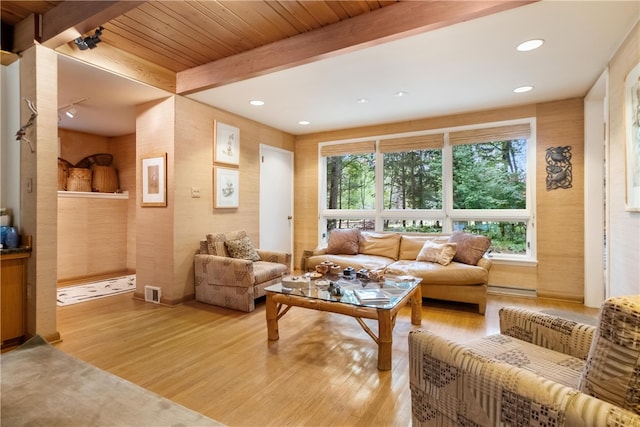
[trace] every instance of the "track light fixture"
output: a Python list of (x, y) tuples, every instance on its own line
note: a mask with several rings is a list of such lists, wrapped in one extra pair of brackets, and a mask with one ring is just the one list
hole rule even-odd
[[(77, 113), (77, 108), (76, 110), (75, 105), (77, 105), (88, 100), (88, 98), (81, 98), (70, 103), (59, 107), (58, 111), (64, 110), (65, 111), (65, 115), (70, 118), (74, 118), (75, 117)], [(59, 117), (59, 122), (61, 119), (59, 115)]]
[(82, 50), (93, 49), (97, 47), (97, 43), (101, 42), (100, 36), (101, 36), (104, 29), (101, 25), (96, 29), (94, 34), (83, 38), (79, 37), (74, 40), (75, 43), (81, 51)]
[(74, 118), (74, 117), (77, 112), (77, 111), (73, 105), (73, 103), (70, 108), (67, 110), (65, 114), (70, 118)]

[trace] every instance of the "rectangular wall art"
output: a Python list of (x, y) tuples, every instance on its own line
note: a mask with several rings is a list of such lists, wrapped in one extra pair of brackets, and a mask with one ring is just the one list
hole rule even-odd
[(216, 166), (214, 169), (214, 208), (237, 208), (239, 205), (239, 170), (223, 167)]
[(239, 128), (228, 125), (218, 121), (214, 121), (214, 163), (223, 163), (233, 165), (239, 165), (240, 143)]
[(164, 207), (167, 205), (166, 194), (166, 166), (167, 156), (165, 152), (164, 154), (156, 156), (142, 158), (141, 172), (142, 174), (142, 201), (141, 206), (146, 207)]
[(626, 163), (626, 209), (629, 211), (640, 212), (640, 64), (637, 64), (629, 73), (625, 80), (625, 111), (626, 141), (625, 151)]

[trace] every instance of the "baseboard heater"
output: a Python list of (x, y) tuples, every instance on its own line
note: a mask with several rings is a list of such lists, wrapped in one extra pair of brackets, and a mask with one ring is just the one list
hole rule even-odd
[(158, 304), (160, 303), (161, 293), (161, 288), (159, 287), (149, 286), (145, 286), (145, 300), (146, 302), (150, 302)]
[(526, 297), (537, 298), (537, 293), (535, 290), (518, 288), (514, 288), (501, 286), (489, 285), (487, 291), (488, 294), (499, 295), (505, 295)]

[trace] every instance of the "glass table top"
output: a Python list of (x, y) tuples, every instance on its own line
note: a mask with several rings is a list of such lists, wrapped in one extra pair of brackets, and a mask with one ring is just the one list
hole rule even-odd
[[(336, 277), (332, 279), (324, 278), (316, 280), (310, 280), (301, 287), (288, 288), (279, 283), (266, 287), (265, 291), (317, 299), (344, 303), (354, 305), (387, 309), (393, 308), (408, 294), (418, 286), (422, 279), (410, 276), (386, 276), (383, 281), (378, 282), (370, 281), (363, 281), (359, 279), (350, 279), (342, 277)], [(328, 287), (331, 282), (340, 288), (342, 296), (333, 296)], [(367, 296), (377, 299), (366, 300)], [(380, 300), (376, 297), (385, 298)]]

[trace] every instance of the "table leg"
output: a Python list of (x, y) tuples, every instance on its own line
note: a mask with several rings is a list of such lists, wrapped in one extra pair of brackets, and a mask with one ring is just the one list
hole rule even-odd
[(422, 297), (421, 286), (422, 285), (418, 284), (411, 298), (411, 321), (413, 325), (421, 325), (422, 315)]
[(274, 341), (279, 339), (278, 322), (277, 303), (274, 301), (271, 293), (267, 292), (266, 297), (266, 303), (265, 307), (268, 337), (269, 340)]
[(393, 327), (390, 310), (378, 310), (378, 370), (391, 370), (392, 352), (392, 333)]

